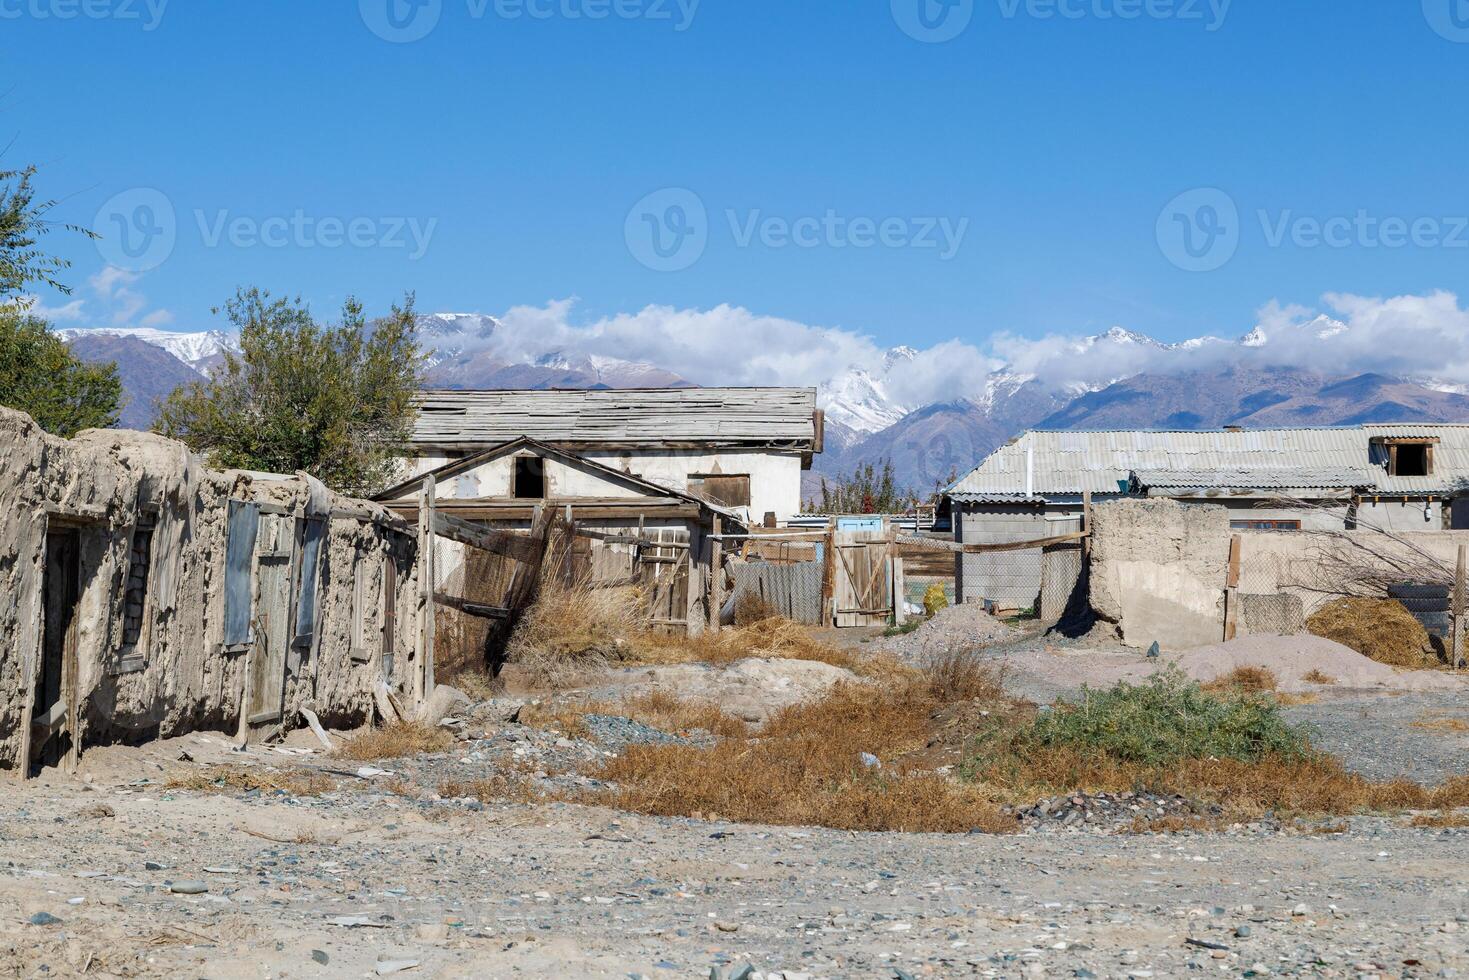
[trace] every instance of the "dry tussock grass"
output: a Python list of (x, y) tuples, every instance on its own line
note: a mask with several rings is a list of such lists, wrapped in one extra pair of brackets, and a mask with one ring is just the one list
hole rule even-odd
[(1412, 727), (1431, 732), (1449, 734), (1469, 734), (1469, 721), (1459, 718), (1436, 716), (1429, 715), (1413, 722)]
[(438, 785), (437, 792), (440, 797), (446, 799), (475, 799), (483, 803), (507, 802), (512, 803), (532, 803), (549, 801), (558, 797), (541, 788), (537, 783), (534, 776), (535, 767), (526, 760), (518, 760), (510, 763), (500, 771), (486, 778), (466, 781), (447, 780)]
[(1275, 674), (1267, 668), (1250, 666), (1243, 666), (1202, 686), (1205, 691), (1229, 693), (1234, 692), (1256, 693), (1273, 692), (1278, 688), (1278, 680)]
[[(616, 783), (616, 789), (598, 795), (597, 801), (626, 810), (657, 815), (701, 815), (739, 821), (794, 825), (817, 825), (849, 830), (962, 832), (977, 828), (997, 832), (1015, 829), (1016, 823), (979, 787), (957, 783), (934, 773), (908, 770), (896, 759), (922, 749), (930, 738), (930, 719), (955, 688), (953, 678), (938, 680), (919, 675), (893, 685), (839, 685), (820, 701), (788, 707), (776, 715), (757, 738), (727, 738), (708, 749), (680, 746), (634, 746), (599, 769), (597, 777)], [(871, 753), (884, 760), (881, 769), (864, 766), (862, 753)], [(980, 685), (971, 678), (963, 682), (976, 690)]]
[(1302, 676), (1304, 681), (1322, 685), (1332, 685), (1336, 683), (1336, 678), (1326, 674), (1318, 669), (1314, 669)]
[(443, 752), (453, 743), (453, 737), (448, 731), (414, 722), (402, 722), (379, 728), (370, 729), (346, 741), (335, 750), (334, 755), (340, 758), (357, 761), (369, 761), (410, 756), (425, 753)]
[(610, 663), (624, 658), (632, 638), (642, 635), (645, 620), (641, 593), (633, 588), (594, 588), (586, 581), (569, 584), (558, 580), (546, 580), (537, 599), (521, 618), (507, 646), (507, 663), (519, 666), (530, 686), (550, 690), (562, 689), (602, 673)]
[(230, 765), (216, 766), (184, 776), (171, 777), (164, 786), (168, 789), (180, 789), (201, 792), (245, 792), (256, 790), (263, 792), (283, 791), (295, 796), (314, 796), (335, 790), (338, 783), (326, 775), (311, 771), (285, 772)]
[(1449, 811), (1440, 811), (1436, 813), (1426, 813), (1415, 815), (1410, 822), (1410, 826), (1418, 828), (1451, 829), (1469, 828), (1469, 813), (1457, 813)]

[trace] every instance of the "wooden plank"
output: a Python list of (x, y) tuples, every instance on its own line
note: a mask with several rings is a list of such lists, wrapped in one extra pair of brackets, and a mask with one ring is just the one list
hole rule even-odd
[(721, 536), (722, 528), (722, 518), (716, 514), (713, 518), (712, 528), (713, 532), (710, 548), (710, 607), (708, 611), (709, 629), (716, 634), (722, 630), (721, 613), (724, 601), (723, 545)]
[(413, 683), (415, 703), (421, 706), (432, 689), (432, 665), (435, 637), (435, 606), (436, 580), (435, 543), (437, 536), (434, 532), (436, 484), (431, 474), (425, 479), (419, 502), (419, 542), (420, 640), (419, 662), (415, 670)]
[(1082, 540), (1089, 536), (1088, 532), (1083, 531), (1039, 539), (1021, 541), (994, 543), (966, 543), (950, 542), (903, 533), (897, 535), (897, 543), (916, 548), (967, 554), (981, 554), (1009, 552), (1033, 549), (1039, 549)]
[(536, 544), (528, 534), (486, 528), (438, 511), (437, 506), (432, 520), (435, 534), (474, 548), (522, 562), (532, 561), (537, 549)]
[(1226, 642), (1236, 638), (1239, 600), (1238, 595), (1242, 540), (1238, 534), (1231, 538), (1226, 586), (1224, 632), (1223, 638)]
[(906, 589), (904, 565), (904, 559), (899, 556), (895, 556), (891, 559), (892, 573), (892, 600), (894, 624), (901, 628), (906, 622)]
[(441, 592), (435, 592), (434, 599), (436, 603), (474, 617), (490, 619), (507, 619), (511, 614), (511, 609), (475, 602)]
[(1469, 545), (1460, 544), (1458, 548), (1452, 608), (1453, 618), (1452, 631), (1453, 637), (1451, 662), (1455, 669), (1461, 669), (1464, 664), (1464, 637), (1466, 594), (1469, 589), (1469, 581), (1466, 581), (1466, 574), (1469, 574)]

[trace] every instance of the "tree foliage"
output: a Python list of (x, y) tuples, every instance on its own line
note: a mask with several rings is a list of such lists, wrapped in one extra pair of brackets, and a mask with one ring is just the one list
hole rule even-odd
[[(30, 284), (44, 284), (64, 293), (70, 293), (70, 287), (54, 278), (56, 274), (70, 266), (68, 261), (49, 255), (38, 247), (39, 239), (52, 230), (54, 226), (44, 218), (55, 205), (54, 201), (36, 201), (32, 181), (36, 171), (33, 166), (18, 170), (0, 170), (0, 299), (9, 301)], [(68, 230), (91, 236), (85, 229), (67, 225)]]
[(822, 478), (820, 509), (823, 514), (876, 514), (905, 512), (917, 502), (912, 492), (897, 485), (891, 460), (884, 459), (880, 468), (871, 462), (858, 465), (851, 477), (832, 481)]
[(52, 227), (44, 218), (55, 202), (37, 202), (32, 184), (35, 167), (18, 170), (0, 170), (0, 405), (26, 412), (47, 431), (69, 438), (81, 429), (113, 426), (118, 418), (123, 389), (114, 364), (87, 364), (73, 356), (67, 344), (49, 330), (47, 322), (27, 312), (29, 301), (21, 294), (24, 287), (42, 283), (66, 294), (70, 289), (54, 277), (70, 263), (45, 253), (36, 244)]
[(19, 305), (0, 305), (0, 405), (24, 411), (47, 431), (68, 438), (83, 429), (109, 427), (117, 423), (122, 390), (115, 364), (88, 364), (74, 357), (67, 344), (52, 332), (44, 320), (27, 314)]
[(156, 426), (159, 432), (181, 440), (219, 466), (287, 473), (306, 471), (339, 491), (365, 496), (391, 481), (410, 434), (424, 358), (417, 340), (412, 295), (386, 317), (369, 324), (358, 301), (347, 299), (339, 326), (320, 325), (300, 299), (272, 299), (268, 291), (240, 290), (225, 306), (226, 316), (239, 329), (241, 354), (228, 353), (209, 379), (179, 389), (162, 404)]

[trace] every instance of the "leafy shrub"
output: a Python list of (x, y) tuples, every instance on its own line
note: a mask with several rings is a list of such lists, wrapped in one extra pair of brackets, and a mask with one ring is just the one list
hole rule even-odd
[(1286, 724), (1271, 698), (1253, 694), (1211, 694), (1173, 668), (1137, 685), (1121, 683), (1105, 691), (1084, 690), (1082, 702), (1040, 714), (1029, 728), (1015, 735), (1016, 749), (1059, 747), (1099, 751), (1116, 760), (1148, 766), (1167, 765), (1189, 759), (1226, 759), (1249, 763), (1270, 755), (1285, 758), (1301, 758), (1310, 751), (1305, 731)]

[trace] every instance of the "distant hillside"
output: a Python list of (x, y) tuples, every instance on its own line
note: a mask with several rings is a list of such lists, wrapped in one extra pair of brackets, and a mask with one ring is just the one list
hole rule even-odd
[(122, 428), (147, 430), (153, 425), (157, 403), (164, 399), (178, 387), (201, 379), (201, 375), (177, 357), (160, 347), (133, 336), (89, 333), (71, 340), (72, 351), (83, 360), (91, 362), (115, 362), (123, 385), (124, 404), (119, 423)]

